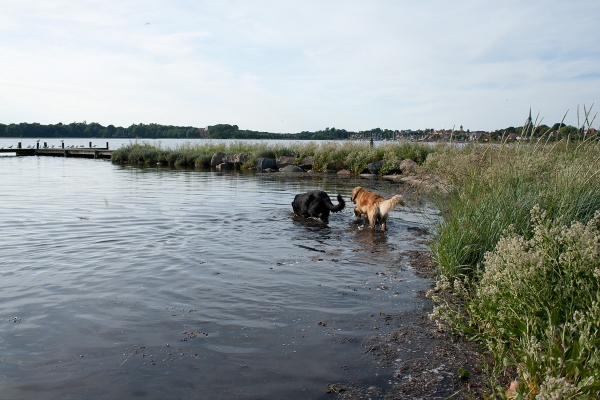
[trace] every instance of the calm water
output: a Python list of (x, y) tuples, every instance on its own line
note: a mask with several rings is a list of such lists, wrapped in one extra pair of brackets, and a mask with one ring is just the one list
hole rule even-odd
[[(129, 398), (221, 398), (225, 399), (292, 398), (307, 399), (324, 397), (327, 384), (351, 380), (369, 382), (377, 373), (361, 342), (372, 334), (379, 312), (396, 313), (417, 308), (416, 292), (428, 284), (407, 270), (403, 251), (420, 247), (413, 234), (426, 217), (408, 208), (391, 212), (387, 233), (373, 232), (354, 221), (349, 195), (356, 182), (325, 180), (281, 180), (267, 174), (223, 174), (198, 170), (148, 169), (115, 165), (107, 161), (48, 157), (1, 157), (0, 164), (0, 376), (1, 398), (77, 398), (100, 399)], [(290, 204), (296, 193), (317, 188), (340, 194), (350, 203), (343, 213), (332, 214), (329, 225), (293, 217)], [(397, 185), (379, 186), (386, 195), (396, 193)]]
[[(295, 144), (306, 144), (310, 142), (305, 140), (260, 140), (246, 139), (242, 140), (236, 139), (138, 139), (137, 142), (159, 145), (165, 148), (175, 148), (185, 143), (195, 144), (218, 143), (246, 142), (251, 143), (265, 143), (286, 145)], [(92, 138), (68, 138), (63, 140), (66, 146), (88, 147), (91, 141), (93, 146), (104, 147), (109, 143), (109, 149), (118, 149), (124, 145), (128, 145), (136, 142), (136, 139), (128, 139), (112, 138), (108, 139)], [(21, 142), (23, 148), (31, 147), (35, 147), (38, 140), (41, 148), (46, 141), (48, 147), (61, 147), (62, 139), (34, 138), (0, 138), (0, 148), (9, 148), (9, 146), (17, 147), (17, 143)], [(375, 141), (373, 145), (378, 146), (391, 142), (381, 141)], [(319, 144), (333, 142), (326, 140), (315, 141)], [(368, 143), (367, 141), (356, 143)]]

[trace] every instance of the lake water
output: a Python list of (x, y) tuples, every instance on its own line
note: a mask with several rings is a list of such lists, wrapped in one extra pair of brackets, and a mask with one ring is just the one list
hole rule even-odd
[[(429, 217), (421, 210), (409, 207), (391, 212), (386, 233), (370, 230), (355, 221), (349, 195), (354, 185), (373, 186), (387, 197), (402, 191), (394, 184), (320, 178), (306, 179), (280, 178), (272, 174), (238, 173), (224, 174), (208, 171), (122, 166), (101, 160), (43, 157), (1, 157), (0, 164), (0, 385), (3, 398), (69, 398), (104, 399), (127, 398), (309, 399), (326, 398), (326, 385), (351, 380), (376, 384), (375, 373), (383, 380), (390, 371), (378, 370), (364, 351), (363, 340), (374, 334), (373, 330), (381, 321), (380, 312), (396, 314), (416, 310), (420, 301), (414, 295), (429, 284), (406, 268), (405, 250), (426, 248), (414, 236), (415, 229), (423, 228)], [(342, 213), (332, 214), (328, 225), (295, 217), (290, 210), (294, 194), (313, 189), (323, 189), (332, 195), (340, 192), (349, 204)]]
[[(79, 138), (53, 139), (43, 138), (0, 138), (0, 148), (9, 148), (9, 146), (17, 147), (17, 143), (21, 142), (22, 148), (32, 147), (36, 147), (38, 140), (41, 148), (46, 142), (48, 147), (61, 147), (63, 139), (66, 146), (87, 147), (91, 141), (92, 146), (103, 147), (108, 143), (110, 149), (117, 149), (125, 145), (137, 142), (142, 143), (148, 143), (154, 145), (159, 145), (164, 148), (175, 148), (185, 143), (189, 143), (193, 145), (211, 143), (231, 143), (235, 142), (258, 143), (263, 143), (287, 145), (294, 144), (307, 144), (311, 141), (303, 140), (289, 140), (231, 139), (134, 139), (112, 138), (108, 139), (92, 138)], [(319, 144), (333, 142), (343, 143), (345, 141), (338, 141), (320, 140), (314, 142)], [(377, 146), (389, 143), (389, 141), (375, 141), (373, 145)], [(358, 141), (357, 143), (362, 143), (367, 144), (369, 141)]]

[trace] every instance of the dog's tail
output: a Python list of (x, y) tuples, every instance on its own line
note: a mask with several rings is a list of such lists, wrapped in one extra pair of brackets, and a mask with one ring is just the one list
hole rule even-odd
[(391, 198), (383, 201), (382, 201), (379, 206), (380, 211), (381, 215), (387, 215), (387, 213), (393, 209), (396, 205), (401, 205), (401, 206), (405, 205), (404, 200), (402, 195), (396, 195)]
[(328, 202), (327, 206), (331, 212), (337, 212), (342, 211), (345, 207), (345, 202), (340, 194), (337, 195), (338, 204), (336, 205), (330, 202)]

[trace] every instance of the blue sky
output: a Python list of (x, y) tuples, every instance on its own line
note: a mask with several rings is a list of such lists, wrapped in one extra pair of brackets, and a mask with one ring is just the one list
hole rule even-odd
[(600, 101), (600, 1), (544, 1), (334, 1), (121, 1), (0, 0), (0, 123), (27, 122), (49, 123), (83, 121), (127, 126), (135, 122), (201, 126), (223, 123), (237, 124), (243, 129), (277, 132), (309, 131), (333, 127), (358, 131), (372, 128), (409, 129), (466, 127), (472, 130), (491, 130), (522, 125), (531, 107), (548, 125), (560, 121), (567, 110), (566, 122), (577, 126), (576, 109)]

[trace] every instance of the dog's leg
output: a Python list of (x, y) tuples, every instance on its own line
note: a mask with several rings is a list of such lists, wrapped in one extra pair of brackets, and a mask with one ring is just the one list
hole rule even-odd
[(362, 214), (361, 210), (357, 207), (355, 207), (354, 210), (354, 214), (356, 218), (361, 218)]
[(386, 231), (387, 229), (387, 214), (386, 216), (381, 218), (381, 226), (382, 224), (381, 229), (382, 231)]
[(377, 219), (378, 215), (378, 211), (376, 210), (369, 210), (367, 215), (369, 222), (369, 224), (371, 228), (375, 228), (375, 226)]

